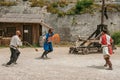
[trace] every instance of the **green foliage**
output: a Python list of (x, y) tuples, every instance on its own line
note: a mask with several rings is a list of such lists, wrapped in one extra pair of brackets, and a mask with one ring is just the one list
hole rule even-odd
[(91, 7), (91, 4), (92, 6), (94, 1), (92, 0), (78, 0), (76, 6), (76, 11), (74, 11), (78, 14), (87, 8)]
[(107, 11), (111, 12), (115, 11), (113, 12), (118, 11), (120, 12), (120, 4), (107, 4)]
[(59, 1), (58, 3), (60, 7), (64, 7), (68, 5), (68, 3), (64, 1)]
[(66, 15), (73, 15), (81, 13), (85, 13), (93, 11), (90, 9), (91, 5), (93, 5), (93, 0), (80, 0), (82, 1), (78, 1), (75, 7), (72, 8), (66, 12), (64, 12), (58, 9), (58, 7), (63, 7), (68, 5), (68, 3), (64, 2), (55, 2), (48, 5), (48, 12), (55, 13), (53, 14), (58, 14), (58, 17), (62, 17)]
[(61, 11), (58, 12), (58, 17), (63, 17), (67, 14), (65, 12)]
[(120, 32), (116, 32), (112, 34), (112, 39), (113, 37), (114, 42), (116, 45), (120, 44)]
[[(68, 5), (68, 1), (67, 3), (66, 0), (62, 0), (57, 2), (53, 2), (49, 1), (49, 2), (45, 0), (29, 0), (31, 3), (31, 7), (40, 7), (47, 6), (47, 11), (54, 14), (58, 14), (58, 17), (61, 17), (67, 15), (72, 15), (81, 14), (88, 13), (93, 14), (93, 13), (101, 10), (101, 5), (98, 4), (94, 4), (94, 0), (78, 0), (75, 6), (67, 11), (64, 11), (66, 12), (59, 10), (62, 8)], [(114, 4), (107, 4), (107, 11), (120, 11), (120, 5)]]
[(30, 3), (31, 1), (31, 7), (42, 7), (46, 5), (49, 6), (47, 5), (54, 7), (55, 8), (59, 6), (59, 7), (63, 7), (68, 5), (68, 3), (60, 1), (56, 2), (51, 2), (53, 3), (43, 0), (29, 0)]
[(50, 5), (55, 8), (60, 7), (64, 7), (68, 5), (66, 2), (59, 1), (57, 2), (53, 2), (48, 5)]
[(65, 13), (64, 12), (59, 10), (58, 7), (62, 7), (67, 6), (67, 3), (62, 1), (54, 2), (50, 3), (52, 2), (47, 2), (44, 0), (29, 0), (31, 3), (31, 7), (42, 7), (46, 5), (47, 7), (47, 11), (54, 14), (58, 14), (59, 17), (61, 17), (65, 15)]
[(4, 1), (0, 1), (0, 6), (12, 6), (16, 5), (16, 2)]
[(75, 15), (76, 14), (75, 11), (75, 7), (72, 8), (66, 12), (66, 15)]
[(47, 4), (44, 0), (29, 0), (31, 3), (31, 7), (42, 7)]
[(58, 14), (58, 17), (62, 17), (66, 15), (75, 15), (77, 12), (77, 14), (80, 13), (86, 13), (88, 10), (90, 12), (91, 9), (88, 8), (93, 4), (93, 0), (79, 0), (76, 5), (76, 6), (65, 12), (60, 10), (59, 8), (61, 7), (61, 8), (66, 6), (69, 4), (67, 2), (63, 0), (63, 1), (54, 2), (50, 3), (52, 2), (47, 2), (44, 0), (30, 0), (31, 4), (31, 7), (37, 7), (35, 6), (40, 7), (42, 7), (46, 5), (47, 7), (47, 11), (54, 14)]
[(51, 13), (56, 14), (59, 12), (59, 9), (56, 8), (50, 5), (47, 6), (47, 11)]
[(58, 17), (62, 17), (65, 16), (66, 13), (58, 9), (59, 6), (60, 8), (60, 4), (63, 4), (59, 2), (55, 2), (53, 3), (49, 3), (51, 4), (47, 5), (47, 9), (49, 13), (50, 12), (54, 14), (58, 14)]
[(58, 3), (56, 2), (52, 3), (51, 2), (51, 6), (55, 8), (59, 7), (58, 6)]

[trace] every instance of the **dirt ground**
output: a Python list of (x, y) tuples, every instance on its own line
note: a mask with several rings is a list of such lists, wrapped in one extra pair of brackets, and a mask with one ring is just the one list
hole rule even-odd
[(32, 48), (24, 48), (19, 50), (21, 50), (21, 54), (17, 62), (19, 64), (8, 67), (2, 66), (2, 64), (8, 62), (10, 54), (9, 48), (4, 48), (0, 49), (0, 80), (120, 80), (120, 48), (117, 48), (117, 50), (115, 50), (115, 53), (111, 58), (113, 65), (113, 69), (112, 71), (108, 70), (105, 70), (104, 66), (103, 68), (104, 62), (104, 61), (101, 53), (96, 53), (85, 55), (78, 55), (68, 54), (69, 47), (57, 47), (55, 49), (54, 47), (54, 52), (53, 52), (48, 55), (51, 59), (44, 60), (36, 58), (40, 57), (43, 51), (42, 48), (39, 48), (39, 52), (34, 52), (36, 51)]

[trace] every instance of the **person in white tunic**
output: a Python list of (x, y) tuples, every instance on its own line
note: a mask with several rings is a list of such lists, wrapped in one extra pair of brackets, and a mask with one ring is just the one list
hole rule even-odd
[(17, 64), (16, 62), (20, 54), (20, 50), (19, 52), (18, 48), (23, 45), (22, 44), (20, 37), (21, 35), (21, 33), (18, 29), (16, 32), (16, 35), (13, 36), (10, 42), (10, 48), (11, 54), (10, 59), (8, 63), (5, 65), (8, 66), (12, 64), (12, 63)]
[(113, 68), (112, 69), (112, 64), (110, 60), (110, 57), (113, 53), (112, 49), (112, 45), (111, 45), (113, 42), (112, 38), (108, 35), (106, 30), (103, 30), (102, 35), (100, 38), (100, 42), (102, 46), (103, 51), (103, 55), (106, 62), (104, 66), (107, 67), (108, 66), (110, 67), (106, 70), (112, 70)]

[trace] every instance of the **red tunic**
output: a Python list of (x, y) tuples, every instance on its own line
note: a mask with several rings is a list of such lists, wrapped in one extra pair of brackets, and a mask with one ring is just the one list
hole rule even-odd
[(108, 51), (111, 56), (113, 53), (112, 47), (111, 42), (112, 44), (112, 39), (109, 35), (105, 34), (103, 34), (100, 39), (100, 43), (103, 45), (108, 47)]

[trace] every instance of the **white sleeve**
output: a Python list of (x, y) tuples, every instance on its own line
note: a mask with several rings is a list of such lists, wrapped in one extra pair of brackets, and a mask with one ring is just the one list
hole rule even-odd
[(99, 42), (101, 45), (102, 40), (101, 36)]
[(22, 42), (18, 37), (17, 39), (17, 44), (18, 46), (22, 46)]
[(22, 41), (20, 39), (19, 46), (22, 46)]

